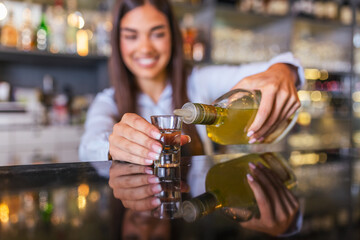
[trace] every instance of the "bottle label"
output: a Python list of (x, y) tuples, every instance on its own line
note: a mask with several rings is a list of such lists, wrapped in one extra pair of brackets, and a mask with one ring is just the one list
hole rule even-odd
[(214, 106), (210, 105), (195, 103), (194, 104), (198, 113), (196, 118), (194, 122), (192, 123), (197, 124), (199, 124), (210, 125), (215, 123), (217, 119), (217, 115), (218, 116), (216, 108)]

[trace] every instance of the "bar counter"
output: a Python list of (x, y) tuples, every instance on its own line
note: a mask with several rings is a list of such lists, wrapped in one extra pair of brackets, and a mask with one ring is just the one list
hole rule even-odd
[[(242, 228), (238, 222), (224, 215), (222, 211), (218, 210), (189, 224), (181, 218), (171, 219), (160, 219), (151, 217), (146, 213), (124, 208), (121, 201), (115, 198), (109, 184), (109, 171), (113, 162), (109, 161), (84, 162), (0, 167), (0, 239), (10, 240), (17, 239), (139, 239), (278, 239), (267, 235)], [(301, 229), (282, 239), (360, 239), (360, 156), (355, 149), (336, 149), (320, 151), (279, 153), (288, 161), (298, 180), (296, 195), (299, 201), (302, 221)], [(182, 200), (188, 199), (204, 192), (206, 172), (216, 163), (235, 158), (237, 155), (197, 156), (181, 159), (181, 180), (185, 182), (189, 190), (181, 193)]]

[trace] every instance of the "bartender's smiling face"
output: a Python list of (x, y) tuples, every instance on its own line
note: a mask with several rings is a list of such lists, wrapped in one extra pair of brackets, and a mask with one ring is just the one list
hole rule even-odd
[(151, 80), (164, 79), (166, 72), (166, 67), (168, 64), (171, 54), (171, 40), (170, 27), (166, 16), (149, 3), (148, 3), (130, 11), (123, 16), (120, 23), (120, 49), (123, 60), (125, 64), (138, 80), (147, 79)]

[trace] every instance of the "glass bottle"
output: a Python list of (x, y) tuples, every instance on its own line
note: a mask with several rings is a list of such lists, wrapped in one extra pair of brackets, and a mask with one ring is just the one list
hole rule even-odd
[(49, 38), (50, 44), (50, 52), (53, 53), (62, 53), (66, 52), (66, 41), (65, 36), (66, 36), (65, 32), (66, 28), (66, 18), (65, 11), (63, 5), (64, 5), (63, 0), (55, 0), (55, 5), (56, 6), (52, 7), (52, 12), (51, 16), (52, 16), (50, 23), (51, 31), (50, 40)]
[(273, 170), (288, 189), (293, 189), (297, 184), (296, 178), (293, 172), (281, 155), (270, 153), (262, 154), (248, 154), (235, 159), (214, 165), (208, 172), (206, 177), (205, 186), (206, 192), (194, 198), (183, 202), (182, 207), (183, 218), (187, 221), (191, 222), (216, 210), (221, 209), (228, 215), (230, 214), (232, 218), (238, 221), (246, 221), (259, 214), (255, 198), (251, 189), (248, 184), (246, 175), (250, 172), (248, 164), (261, 162), (264, 166)]
[(38, 50), (43, 51), (47, 51), (49, 47), (49, 30), (46, 19), (46, 5), (42, 5), (42, 13), (40, 23), (38, 27), (37, 27), (35, 39), (36, 39), (35, 43)]
[(10, 47), (15, 47), (17, 46), (18, 38), (18, 34), (17, 30), (14, 25), (13, 20), (13, 12), (11, 11), (9, 11), (9, 15), (8, 22), (2, 27), (1, 32), (1, 43), (3, 46)]
[(75, 13), (77, 12), (77, 1), (75, 0), (67, 0), (67, 17), (66, 34), (65, 32), (66, 38), (66, 52), (71, 54), (75, 54), (76, 52), (76, 33), (78, 29), (76, 25), (77, 25), (78, 19), (79, 19)]
[[(215, 142), (223, 145), (238, 144), (248, 144), (249, 140), (246, 133), (254, 120), (257, 113), (261, 98), (261, 91), (251, 91), (240, 89), (234, 89), (218, 98), (212, 105), (208, 105), (199, 103), (191, 103), (189, 102), (183, 105), (182, 109), (178, 109), (174, 110), (174, 114), (183, 117), (183, 122), (187, 124), (202, 124), (206, 125), (207, 133), (208, 137)], [(264, 143), (276, 142), (282, 139), (293, 126), (296, 122), (297, 112), (292, 118), (280, 125), (274, 132), (264, 139)]]
[(31, 19), (31, 10), (28, 6), (24, 11), (23, 14), (24, 18), (24, 22), (23, 25), (20, 30), (20, 39), (19, 46), (20, 50), (28, 51), (32, 50), (33, 46), (33, 31)]

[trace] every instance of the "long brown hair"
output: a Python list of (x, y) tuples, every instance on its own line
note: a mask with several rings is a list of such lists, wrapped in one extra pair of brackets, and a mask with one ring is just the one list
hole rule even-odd
[[(118, 109), (120, 117), (127, 113), (137, 113), (136, 96), (139, 91), (134, 76), (125, 65), (122, 58), (120, 48), (120, 22), (125, 14), (135, 8), (143, 5), (148, 2), (165, 15), (168, 20), (171, 32), (172, 55), (167, 66), (167, 72), (170, 78), (170, 82), (172, 86), (173, 94), (173, 108), (180, 108), (185, 103), (189, 101), (187, 94), (187, 79), (189, 71), (184, 62), (182, 44), (182, 35), (168, 0), (118, 0), (114, 6), (113, 23), (113, 28), (111, 37), (112, 53), (109, 63), (109, 70), (111, 83), (115, 90), (115, 99)], [(182, 150), (184, 155), (195, 155), (204, 154), (203, 147), (198, 133), (194, 125), (184, 125), (184, 132), (192, 137), (192, 143), (184, 146)]]

